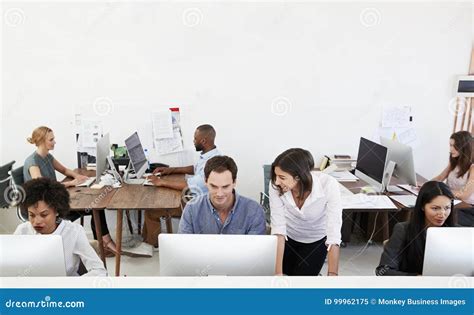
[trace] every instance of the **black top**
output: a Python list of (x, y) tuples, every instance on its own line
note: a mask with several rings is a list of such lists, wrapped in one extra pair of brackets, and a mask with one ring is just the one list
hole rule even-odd
[(395, 224), (393, 234), (385, 245), (380, 261), (379, 265), (376, 269), (375, 273), (379, 276), (391, 275), (398, 276), (415, 276), (422, 273), (423, 266), (416, 266), (412, 263), (409, 263), (407, 248), (408, 246), (407, 234), (408, 226), (408, 222), (403, 222)]

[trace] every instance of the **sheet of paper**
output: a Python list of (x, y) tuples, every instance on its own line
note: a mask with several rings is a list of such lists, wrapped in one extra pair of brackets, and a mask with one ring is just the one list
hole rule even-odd
[(397, 185), (397, 186), (415, 195), (416, 196), (418, 195), (419, 189), (419, 188), (406, 184), (401, 184)]
[(172, 114), (170, 110), (166, 109), (161, 111), (156, 111), (152, 113), (153, 135), (155, 140), (157, 140), (173, 138), (173, 133)]
[(392, 107), (384, 107), (382, 115), (382, 127), (387, 128), (385, 127), (398, 128), (405, 128), (410, 126), (411, 118), (410, 120), (411, 114), (411, 106), (394, 106)]
[(95, 148), (97, 143), (100, 138), (102, 134), (102, 128), (101, 123), (100, 121), (92, 120), (82, 120), (80, 137), (82, 141), (81, 140), (81, 145), (82, 147), (91, 148)]
[(336, 171), (328, 174), (333, 177), (338, 181), (341, 182), (354, 182), (360, 179), (348, 171)]
[(342, 205), (343, 209), (397, 209), (397, 208), (390, 199), (390, 198), (384, 195), (369, 195), (360, 193), (358, 194), (341, 196)]
[(154, 145), (156, 150), (157, 154), (161, 155), (173, 153), (182, 151), (183, 149), (183, 145), (181, 133), (179, 129), (175, 128), (173, 133), (174, 135), (172, 138), (168, 139), (155, 139)]
[(390, 198), (402, 204), (403, 206), (408, 207), (414, 207), (415, 204), (417, 199), (417, 196), (413, 195), (391, 195)]

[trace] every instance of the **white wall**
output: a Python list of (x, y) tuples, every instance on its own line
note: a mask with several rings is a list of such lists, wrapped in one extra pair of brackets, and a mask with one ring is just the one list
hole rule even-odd
[[(419, 140), (415, 160), (418, 172), (427, 177), (434, 176), (447, 163), (448, 141), (453, 121), (449, 110), (454, 75), (467, 73), (471, 51), (473, 11), (470, 3), (311, 3), (287, 4), (278, 2), (258, 3), (145, 2), (73, 3), (12, 2), (3, 4), (2, 63), (2, 106), (0, 163), (15, 159), (19, 164), (35, 149), (25, 140), (35, 126), (47, 125), (54, 129), (58, 142), (54, 155), (70, 168), (76, 165), (74, 135), (74, 113), (80, 107), (92, 112), (92, 104), (100, 97), (111, 99), (112, 111), (101, 118), (113, 142), (120, 142), (133, 131), (149, 121), (151, 109), (181, 106), (186, 147), (192, 148), (192, 134), (197, 125), (211, 122), (217, 129), (217, 145), (222, 152), (234, 157), (239, 167), (239, 191), (256, 199), (262, 187), (262, 164), (270, 162), (281, 152), (291, 146), (310, 149), (318, 160), (325, 153), (356, 153), (359, 136), (372, 136), (380, 120), (381, 106), (385, 104), (400, 104), (413, 106)], [(280, 108), (277, 100), (286, 99)]]

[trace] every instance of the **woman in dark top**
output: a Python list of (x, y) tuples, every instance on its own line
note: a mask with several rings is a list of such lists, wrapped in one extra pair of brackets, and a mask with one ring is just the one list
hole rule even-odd
[(376, 275), (381, 276), (387, 275), (408, 276), (422, 275), (426, 237), (426, 230), (430, 227), (453, 227), (455, 222), (452, 211), (454, 196), (448, 186), (441, 182), (433, 181), (429, 181), (421, 187), (414, 209), (408, 222), (398, 223), (395, 226), (392, 235), (384, 247), (379, 266), (376, 269)]

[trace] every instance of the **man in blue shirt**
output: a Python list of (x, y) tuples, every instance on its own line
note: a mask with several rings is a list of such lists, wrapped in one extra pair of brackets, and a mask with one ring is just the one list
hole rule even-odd
[(245, 197), (238, 195), (235, 191), (237, 171), (237, 167), (233, 159), (227, 156), (217, 156), (208, 160), (204, 169), (204, 173), (208, 192), (207, 194), (196, 197), (187, 203), (180, 221), (178, 233), (197, 234), (265, 234), (266, 227), (265, 222), (264, 210), (257, 202)]
[[(185, 191), (189, 191), (194, 195), (199, 195), (207, 193), (204, 177), (204, 166), (209, 159), (220, 154), (215, 144), (216, 131), (210, 124), (198, 126), (194, 134), (194, 144), (196, 151), (201, 152), (199, 159), (196, 164), (184, 167), (162, 167), (154, 169), (154, 174), (159, 173), (163, 176), (173, 174), (186, 174), (186, 178), (180, 181), (172, 181), (165, 178), (150, 176), (149, 179), (156, 187), (165, 187), (181, 191), (186, 195)], [(152, 211), (145, 211), (145, 216), (144, 225), (142, 233), (145, 242), (157, 247), (158, 245), (158, 236), (161, 231), (160, 212)]]
[(207, 190), (204, 179), (204, 166), (209, 159), (220, 154), (215, 144), (215, 140), (216, 134), (215, 129), (210, 125), (206, 124), (198, 127), (197, 128), (194, 134), (194, 144), (196, 151), (201, 152), (199, 159), (194, 166), (193, 165), (182, 167), (162, 167), (156, 168), (153, 172), (154, 174), (159, 173), (162, 175), (179, 174), (185, 174), (188, 176), (182, 181), (172, 181), (153, 176), (149, 179), (156, 187), (166, 187), (182, 191), (188, 188), (195, 194), (203, 194), (207, 192)]

